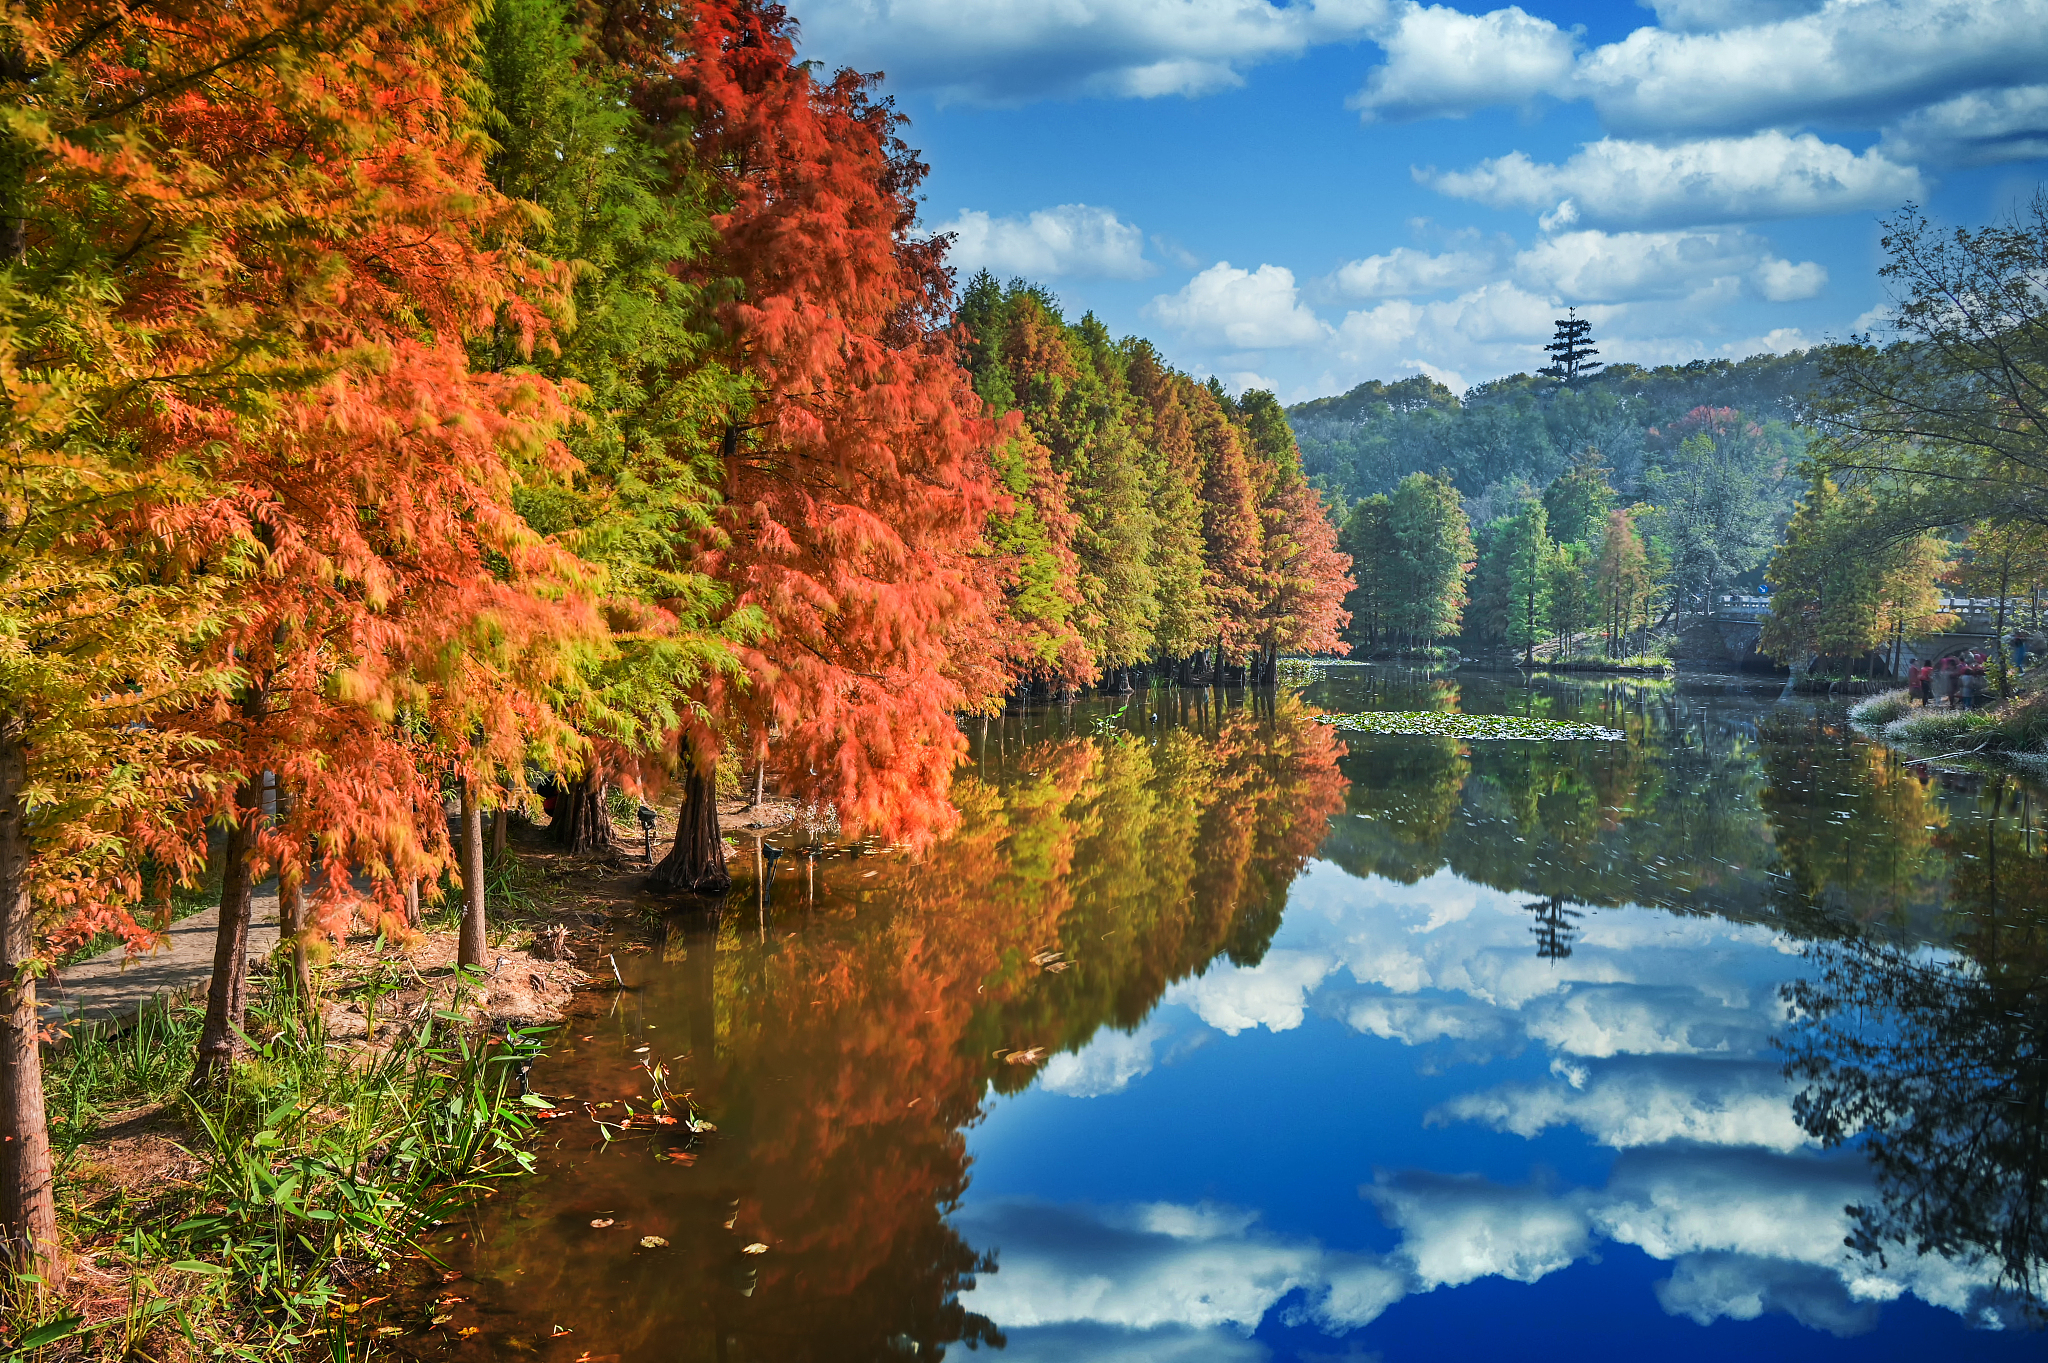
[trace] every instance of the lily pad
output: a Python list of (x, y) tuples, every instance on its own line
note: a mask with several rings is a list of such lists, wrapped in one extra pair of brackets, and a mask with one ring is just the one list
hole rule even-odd
[(1624, 732), (1595, 724), (1564, 722), (1507, 715), (1476, 715), (1436, 712), (1365, 712), (1356, 714), (1319, 716), (1318, 721), (1344, 730), (1374, 734), (1415, 735), (1489, 741), (1543, 741), (1566, 740), (1626, 741)]

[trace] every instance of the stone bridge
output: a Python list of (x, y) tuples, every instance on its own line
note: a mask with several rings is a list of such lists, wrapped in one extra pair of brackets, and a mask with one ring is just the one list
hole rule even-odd
[[(1687, 657), (1746, 666), (1772, 666), (1770, 659), (1758, 651), (1762, 623), (1769, 613), (1769, 597), (1762, 596), (1723, 594), (1714, 615), (1685, 629)], [(1943, 612), (1957, 616), (1957, 624), (1948, 632), (1907, 639), (1902, 657), (1930, 658), (1975, 649), (1989, 650), (1998, 618), (1997, 598), (1943, 597)], [(2041, 636), (2041, 604), (2029, 597), (2008, 597), (2005, 609), (2007, 637), (2016, 629), (2034, 636), (2033, 648), (2048, 652), (2048, 639)]]

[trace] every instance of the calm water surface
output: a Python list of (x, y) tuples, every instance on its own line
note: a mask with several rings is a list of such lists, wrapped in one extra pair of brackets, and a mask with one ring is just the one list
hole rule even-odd
[[(1916, 769), (1853, 735), (1837, 706), (1781, 702), (1768, 682), (1712, 677), (1612, 686), (1345, 667), (1280, 696), (1174, 693), (1014, 716), (974, 732), (958, 834), (919, 861), (843, 847), (781, 858), (763, 885), (749, 843), (723, 914), (682, 918), (621, 964), (630, 988), (569, 1028), (532, 1077), (543, 1092), (645, 1107), (648, 1061), (663, 1060), (718, 1132), (602, 1138), (584, 1115), (546, 1126), (541, 1171), (449, 1231), (450, 1320), (413, 1347), (424, 1356), (748, 1360), (929, 1358), (975, 1346), (1030, 1360), (1608, 1358), (1991, 1359), (2043, 1357), (2027, 1306), (2042, 1260), (2048, 880), (2038, 788)], [(1335, 733), (1316, 712), (1425, 707), (1594, 719), (1627, 732), (1621, 743), (1479, 743)]]

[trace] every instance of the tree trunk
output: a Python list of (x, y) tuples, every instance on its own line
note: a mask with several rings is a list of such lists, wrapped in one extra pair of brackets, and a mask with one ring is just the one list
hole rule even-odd
[(458, 939), (457, 967), (482, 967), (486, 948), (486, 910), (484, 880), (485, 873), (482, 820), (475, 781), (464, 779), (461, 789), (460, 833), (460, 865), (464, 903)]
[(506, 806), (501, 802), (493, 813), (490, 846), (490, 857), (494, 862), (502, 860), (506, 853), (508, 833), (509, 815)]
[(2006, 610), (2011, 560), (2010, 544), (2001, 563), (1998, 603), (1991, 656), (1998, 661), (1996, 671), (2001, 699), (2009, 699), (2012, 694), (2010, 663), (2006, 660), (2005, 645)]
[(223, 881), (212, 973), (208, 986), (208, 1003), (198, 1045), (192, 1083), (196, 1088), (223, 1080), (234, 1056), (244, 1021), (247, 967), (247, 943), (253, 896), (252, 862), (260, 815), (261, 787), (253, 780), (237, 787), (233, 824), (228, 831), (223, 854)]
[(408, 881), (405, 894), (405, 911), (409, 927), (417, 928), (421, 921), (421, 908), (420, 885), (418, 878), (414, 877)]
[(304, 886), (296, 880), (286, 881), (281, 878), (279, 888), (280, 928), (291, 949), (290, 986), (302, 1005), (311, 1005), (313, 993), (305, 933), (307, 927)]
[(686, 736), (683, 742), (683, 793), (674, 845), (649, 876), (649, 885), (656, 889), (708, 894), (723, 894), (731, 885), (717, 815), (715, 758), (697, 755)]
[(29, 1273), (54, 1286), (61, 1275), (54, 1207), (54, 1176), (44, 1101), (36, 979), (33, 904), (28, 887), (29, 848), (23, 794), (27, 780), (24, 720), (17, 713), (0, 717), (0, 985), (5, 1035), (0, 1037), (0, 1234), (8, 1266), (14, 1273)]
[(601, 772), (594, 769), (576, 779), (560, 794), (553, 829), (557, 843), (567, 851), (583, 855), (600, 855), (613, 850), (615, 836), (605, 801), (606, 783)]

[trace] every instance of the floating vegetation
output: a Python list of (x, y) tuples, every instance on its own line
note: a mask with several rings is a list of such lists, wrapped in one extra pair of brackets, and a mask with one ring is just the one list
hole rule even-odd
[(1376, 734), (1415, 735), (1477, 740), (1516, 741), (1588, 740), (1603, 741), (1625, 741), (1622, 731), (1593, 724), (1565, 722), (1508, 715), (1474, 715), (1458, 713), (1407, 711), (1319, 716), (1318, 721), (1344, 730)]

